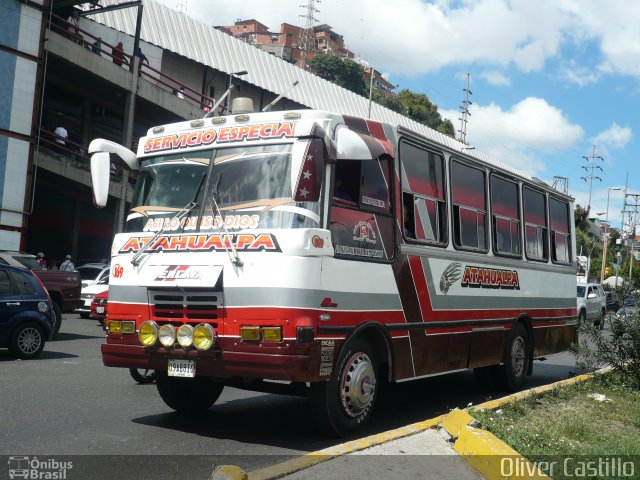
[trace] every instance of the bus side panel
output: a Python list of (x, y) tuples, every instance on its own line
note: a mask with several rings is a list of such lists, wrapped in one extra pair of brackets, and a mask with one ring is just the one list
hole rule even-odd
[(572, 343), (577, 343), (577, 330), (575, 325), (561, 325), (563, 326), (543, 327), (534, 327), (533, 331), (534, 341), (534, 357), (557, 353), (561, 352), (569, 348)]
[(394, 337), (392, 345), (394, 354), (392, 378), (397, 381), (406, 378), (410, 378), (414, 376), (413, 365), (411, 354), (411, 346), (409, 336), (402, 336), (400, 337)]
[(479, 330), (472, 332), (468, 367), (473, 368), (497, 364), (501, 363), (506, 342), (510, 331), (501, 328), (490, 330)]

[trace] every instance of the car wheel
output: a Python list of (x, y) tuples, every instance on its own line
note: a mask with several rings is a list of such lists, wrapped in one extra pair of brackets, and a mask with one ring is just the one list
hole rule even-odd
[(156, 374), (155, 370), (130, 368), (129, 371), (132, 378), (137, 382), (141, 384), (148, 384), (154, 382), (156, 378)]
[(33, 322), (28, 322), (20, 325), (16, 328), (12, 335), (9, 347), (12, 354), (18, 358), (23, 359), (29, 359), (34, 358), (42, 352), (45, 344), (45, 337), (43, 328), (39, 325)]
[(315, 423), (320, 430), (331, 435), (343, 436), (354, 432), (368, 421), (372, 414), (379, 390), (378, 375), (378, 362), (373, 350), (367, 342), (361, 339), (355, 339), (343, 348), (336, 364), (337, 368), (329, 381), (315, 382), (311, 384), (311, 399)]
[(522, 322), (518, 322), (511, 331), (504, 353), (502, 365), (492, 367), (493, 379), (498, 388), (509, 391), (515, 391), (521, 388), (529, 367), (531, 347), (527, 330)]
[(219, 397), (225, 385), (221, 382), (208, 377), (183, 378), (175, 377), (168, 377), (166, 372), (156, 372), (156, 385), (159, 393), (163, 401), (171, 408), (181, 413), (190, 414), (205, 411), (212, 406)]
[(61, 327), (62, 317), (62, 313), (57, 303), (53, 302), (52, 305), (52, 316), (54, 321), (52, 339), (57, 335)]
[(579, 326), (583, 324), (586, 319), (586, 314), (584, 310), (581, 310), (578, 316), (577, 321), (577, 325)]
[(84, 313), (84, 312), (79, 314), (82, 319), (88, 319), (90, 318), (90, 314), (88, 313)]

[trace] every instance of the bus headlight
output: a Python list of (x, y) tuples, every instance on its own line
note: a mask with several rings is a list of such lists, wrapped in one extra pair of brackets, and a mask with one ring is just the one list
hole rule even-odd
[(161, 344), (165, 347), (172, 347), (176, 342), (176, 329), (170, 324), (165, 324), (160, 327), (159, 332), (159, 339)]
[(202, 351), (210, 349), (213, 345), (215, 336), (213, 328), (208, 324), (199, 324), (194, 328), (193, 335), (193, 344), (197, 349)]
[(194, 332), (194, 328), (190, 325), (186, 324), (179, 327), (177, 331), (177, 340), (180, 345), (185, 348), (189, 347), (193, 344)]
[(146, 321), (141, 324), (138, 333), (139, 339), (141, 343), (145, 346), (153, 346), (158, 339), (158, 327), (156, 323), (152, 321)]

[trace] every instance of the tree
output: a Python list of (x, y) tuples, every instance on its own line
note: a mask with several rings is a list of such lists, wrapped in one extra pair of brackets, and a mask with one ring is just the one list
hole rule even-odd
[(321, 77), (357, 94), (365, 96), (368, 91), (365, 85), (363, 74), (364, 74), (364, 68), (352, 60), (348, 59), (344, 59), (331, 55), (325, 54), (321, 54), (313, 57), (308, 63), (309, 68), (316, 74)]
[(396, 112), (405, 115), (405, 109), (404, 105), (398, 97), (397, 95), (388, 92), (380, 89), (374, 89), (372, 95), (372, 100), (377, 103)]

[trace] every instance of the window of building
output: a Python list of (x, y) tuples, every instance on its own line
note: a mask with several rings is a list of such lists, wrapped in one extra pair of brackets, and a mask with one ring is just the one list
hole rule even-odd
[(493, 245), (495, 253), (502, 255), (517, 256), (521, 256), (520, 215), (519, 210), (518, 183), (493, 175), (490, 179), (491, 202), (493, 237)]
[(546, 205), (545, 196), (543, 193), (524, 187), (523, 190), (523, 201), (525, 228), (525, 234), (526, 254), (529, 259), (541, 261), (548, 261)]
[(549, 209), (551, 230), (552, 252), (552, 262), (569, 264), (571, 257), (570, 246), (570, 234), (569, 207), (568, 203), (550, 197), (549, 202)]
[(403, 229), (405, 238), (421, 242), (444, 245), (446, 241), (446, 209), (444, 171), (444, 160), (442, 156), (404, 141), (400, 143), (400, 153), (403, 199)]
[(487, 251), (486, 228), (487, 218), (485, 172), (477, 168), (453, 160), (450, 165), (454, 228), (454, 243), (457, 248)]

